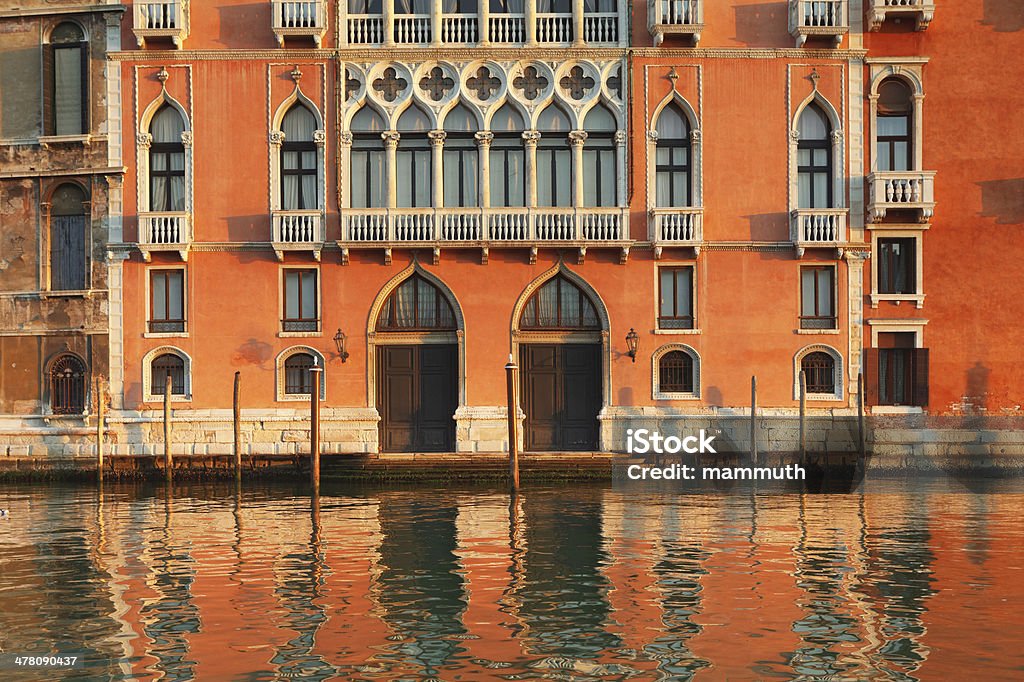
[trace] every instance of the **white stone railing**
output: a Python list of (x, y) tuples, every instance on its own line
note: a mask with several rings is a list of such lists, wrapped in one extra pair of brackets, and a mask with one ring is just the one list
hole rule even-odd
[(887, 17), (903, 15), (913, 17), (916, 22), (915, 30), (924, 31), (933, 19), (936, 6), (934, 0), (865, 0), (866, 16), (870, 31), (879, 31)]
[(848, 208), (832, 208), (830, 209), (796, 209), (791, 212), (791, 241), (799, 247), (808, 246), (837, 246), (847, 243), (847, 230)]
[(654, 40), (655, 47), (661, 45), (666, 35), (688, 35), (693, 37), (694, 44), (698, 43), (704, 26), (703, 11), (704, 0), (648, 0), (648, 28)]
[(348, 25), (347, 38), (350, 45), (382, 45), (385, 41), (385, 29), (383, 17), (379, 15), (351, 15), (347, 16)]
[(846, 0), (790, 0), (789, 29), (796, 41), (798, 47), (803, 45), (809, 36), (822, 36), (831, 37), (835, 42), (837, 46), (849, 29)]
[(394, 16), (394, 43), (399, 44), (428, 44), (432, 42), (431, 19), (430, 14), (399, 14)]
[(146, 38), (171, 38), (175, 46), (180, 49), (184, 40), (188, 35), (188, 0), (165, 0), (158, 2), (147, 1), (135, 2), (133, 30), (140, 48), (144, 48)]
[(327, 11), (326, 0), (273, 0), (272, 11), (272, 27), (278, 42), (279, 46), (283, 46), (285, 37), (290, 36), (312, 37), (318, 48), (326, 31), (327, 19)]
[(191, 215), (186, 212), (147, 212), (139, 214), (138, 237), (138, 246), (144, 257), (148, 262), (151, 251), (177, 251), (181, 254), (182, 260), (186, 259), (193, 240)]
[(325, 239), (323, 217), (322, 212), (318, 210), (281, 210), (273, 212), (273, 231), (272, 240), (275, 244), (296, 245), (322, 244)]
[(568, 44), (573, 41), (573, 17), (571, 13), (536, 13), (536, 42), (541, 43), (549, 43)]
[(443, 14), (441, 18), (441, 42), (447, 44), (471, 44), (479, 42), (479, 29), (478, 16), (474, 14)]
[(703, 207), (684, 207), (682, 208), (657, 208), (651, 210), (651, 241), (655, 243), (673, 244), (698, 244), (703, 241)]
[(523, 243), (556, 241), (577, 242), (626, 242), (626, 208), (565, 208), (561, 207), (513, 208), (492, 208), (346, 209), (344, 242), (441, 242), (462, 243), (517, 242)]
[(889, 209), (907, 209), (920, 211), (920, 220), (928, 220), (932, 215), (935, 203), (934, 196), (934, 171), (886, 171), (873, 173), (868, 176), (869, 196), (868, 209), (873, 221), (877, 222), (884, 218)]
[(584, 14), (584, 40), (589, 44), (617, 44), (619, 40), (618, 31), (619, 18), (616, 12), (593, 12)]
[(489, 20), (489, 39), (492, 43), (503, 44), (525, 44), (527, 40), (526, 20), (525, 16), (513, 14), (491, 14)]

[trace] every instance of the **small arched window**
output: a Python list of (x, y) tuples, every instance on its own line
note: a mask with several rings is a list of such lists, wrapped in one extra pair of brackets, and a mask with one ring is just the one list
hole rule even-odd
[(379, 208), (385, 206), (387, 179), (385, 173), (385, 155), (381, 135), (385, 128), (384, 120), (372, 107), (365, 106), (356, 113), (351, 122), (350, 129), (353, 135), (353, 143), (351, 153), (351, 208)]
[(48, 65), (51, 76), (48, 132), (54, 135), (83, 135), (88, 129), (87, 101), (88, 97), (88, 44), (81, 28), (73, 22), (63, 22), (53, 29), (50, 36), (50, 57), (52, 64)]
[(447, 298), (436, 286), (419, 275), (413, 275), (398, 286), (390, 295), (382, 307), (377, 323), (377, 331), (423, 331), (456, 330), (456, 319), (451, 305)]
[(171, 396), (185, 396), (187, 392), (186, 371), (186, 363), (182, 357), (174, 353), (164, 353), (153, 359), (151, 363), (151, 376), (150, 389), (153, 395), (164, 395), (167, 377), (171, 377)]
[(584, 145), (583, 157), (584, 205), (592, 207), (605, 207), (617, 205), (617, 179), (616, 156), (614, 144), (614, 134), (617, 129), (617, 123), (614, 115), (605, 105), (599, 104), (588, 113), (584, 122), (584, 128), (588, 136)]
[(525, 206), (525, 153), (522, 136), (525, 126), (522, 116), (509, 104), (505, 104), (492, 115), (490, 126), (494, 136), (490, 149), (490, 193), (491, 207), (518, 207)]
[(913, 98), (910, 88), (899, 78), (888, 78), (881, 83), (878, 89), (876, 142), (877, 146), (877, 170), (882, 171), (904, 171), (913, 169), (913, 150), (912, 146), (913, 124), (912, 114), (913, 108)]
[(658, 135), (656, 150), (656, 198), (657, 206), (662, 208), (687, 207), (691, 205), (691, 148), (689, 120), (683, 111), (676, 103), (672, 102), (661, 111), (655, 128)]
[(185, 210), (185, 152), (182, 136), (185, 126), (182, 116), (172, 105), (165, 104), (157, 112), (150, 123), (150, 132), (152, 139), (150, 150), (150, 211), (155, 212), (179, 212)]
[(445, 118), (444, 127), (447, 136), (445, 141), (443, 154), (444, 174), (444, 206), (449, 207), (470, 207), (478, 205), (478, 186), (479, 172), (478, 153), (474, 136), (478, 128), (475, 116), (464, 106), (460, 104), (449, 112)]
[(292, 355), (287, 358), (284, 365), (285, 373), (285, 395), (310, 395), (312, 388), (312, 378), (310, 370), (314, 364), (314, 358), (311, 354), (300, 352)]
[(829, 208), (832, 204), (832, 154), (830, 138), (830, 124), (827, 116), (817, 104), (812, 103), (805, 108), (799, 119), (799, 138), (797, 154), (798, 176), (798, 208)]
[(76, 356), (71, 354), (64, 354), (57, 357), (51, 366), (49, 374), (51, 413), (58, 415), (82, 414), (85, 410), (85, 404), (87, 380), (87, 371), (84, 362)]
[(414, 104), (402, 114), (398, 121), (397, 128), (401, 135), (396, 156), (397, 180), (396, 194), (398, 206), (403, 208), (430, 207), (432, 200), (432, 155), (430, 141), (427, 134), (430, 128), (430, 120), (427, 114)]
[(600, 330), (600, 323), (594, 304), (580, 287), (563, 276), (559, 275), (545, 283), (533, 294), (524, 307), (520, 319), (520, 328), (524, 330), (537, 329), (581, 330)]
[(801, 368), (805, 376), (807, 394), (827, 394), (831, 395), (836, 392), (835, 361), (831, 354), (821, 351), (815, 351), (804, 356), (801, 361)]
[(88, 223), (85, 193), (79, 186), (71, 183), (65, 183), (56, 189), (51, 198), (50, 223), (50, 289), (57, 291), (75, 291), (88, 289), (86, 236)]
[(281, 129), (284, 135), (281, 151), (281, 206), (283, 210), (316, 210), (319, 204), (317, 188), (318, 168), (317, 149), (314, 139), (314, 132), (317, 128), (316, 118), (306, 106), (297, 103), (291, 107), (282, 120)]
[(673, 350), (661, 356), (658, 363), (659, 383), (659, 392), (664, 393), (684, 393), (691, 394), (695, 392), (694, 361), (690, 354), (681, 350)]
[(549, 104), (538, 117), (537, 128), (542, 135), (538, 143), (536, 169), (537, 197), (539, 206), (571, 206), (572, 202), (573, 171), (571, 150), (568, 145), (568, 136), (571, 126), (569, 116), (555, 104)]

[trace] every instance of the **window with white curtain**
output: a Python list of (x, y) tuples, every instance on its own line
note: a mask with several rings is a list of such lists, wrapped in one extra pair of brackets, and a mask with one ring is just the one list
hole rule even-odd
[(431, 4), (433, 0), (394, 0), (394, 10), (396, 14), (429, 14), (431, 11)]
[(185, 211), (185, 153), (182, 135), (185, 129), (184, 121), (178, 110), (166, 103), (157, 112), (150, 125), (152, 140), (150, 148), (150, 210), (154, 212), (170, 212)]
[(361, 15), (370, 14), (382, 14), (382, 0), (349, 0), (348, 5), (348, 10), (349, 14)]
[(904, 171), (913, 168), (912, 146), (913, 127), (912, 123), (913, 99), (911, 91), (903, 81), (897, 78), (889, 78), (882, 82), (878, 88), (877, 125), (877, 144), (876, 157), (878, 171)]
[(52, 31), (50, 39), (52, 54), (52, 110), (50, 114), (52, 118), (52, 135), (81, 135), (87, 131), (87, 115), (86, 110), (88, 61), (87, 56), (88, 48), (83, 31), (77, 24), (66, 22), (59, 25)]
[(797, 156), (798, 172), (798, 208), (831, 208), (832, 198), (830, 125), (827, 117), (820, 107), (812, 103), (805, 108), (798, 121), (799, 137)]
[(479, 171), (478, 152), (474, 136), (478, 128), (475, 116), (464, 105), (459, 105), (449, 112), (445, 118), (444, 129), (447, 134), (443, 155), (444, 181), (444, 206), (449, 207), (470, 207), (478, 205), (478, 185)]
[(281, 129), (284, 135), (281, 151), (281, 209), (286, 210), (311, 210), (319, 207), (317, 185), (318, 169), (317, 148), (312, 136), (317, 126), (316, 119), (306, 106), (296, 103), (287, 113), (282, 121)]
[(386, 129), (382, 117), (370, 107), (364, 106), (352, 119), (350, 129), (353, 135), (353, 143), (351, 153), (351, 170), (350, 174), (351, 208), (379, 208), (385, 206), (386, 194), (385, 154), (381, 134)]
[(572, 156), (568, 143), (568, 135), (571, 126), (569, 116), (555, 104), (551, 104), (541, 112), (536, 126), (541, 133), (537, 151), (536, 175), (538, 206), (572, 206), (572, 183), (573, 179)]
[(658, 137), (656, 149), (656, 205), (663, 208), (674, 207), (686, 207), (691, 205), (691, 153), (689, 121), (680, 107), (674, 103), (670, 103), (660, 114), (656, 126)]
[(430, 128), (430, 120), (426, 113), (415, 104), (403, 113), (398, 122), (397, 128), (401, 135), (396, 156), (397, 185), (396, 189), (397, 205), (402, 208), (427, 207), (431, 206), (432, 186), (432, 152), (430, 142), (427, 134)]
[(591, 207), (616, 206), (616, 194), (617, 176), (614, 137), (617, 126), (614, 114), (603, 105), (599, 105), (587, 114), (584, 124), (584, 129), (588, 134), (583, 151), (583, 161), (584, 205)]
[(504, 14), (520, 14), (525, 13), (524, 0), (490, 0), (490, 12)]
[(490, 127), (494, 135), (490, 148), (490, 195), (491, 207), (525, 207), (525, 151), (522, 138), (522, 131), (526, 128), (522, 117), (510, 104), (505, 104), (492, 116)]

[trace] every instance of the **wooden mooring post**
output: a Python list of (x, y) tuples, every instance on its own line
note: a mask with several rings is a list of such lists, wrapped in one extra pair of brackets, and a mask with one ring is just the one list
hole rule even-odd
[(518, 367), (511, 352), (508, 361), (505, 367), (507, 388), (507, 411), (509, 447), (509, 463), (510, 489), (513, 494), (519, 490), (518, 431)]
[(756, 376), (752, 376), (751, 381), (751, 403), (750, 426), (750, 454), (752, 463), (756, 464), (758, 459), (756, 429), (757, 393), (757, 383)]
[(806, 416), (806, 375), (804, 370), (799, 371), (799, 446), (801, 463), (804, 463), (806, 459), (806, 426), (805, 422)]
[(310, 438), (311, 460), (311, 479), (314, 495), (319, 495), (320, 477), (320, 389), (323, 368), (319, 366), (315, 358), (314, 363), (310, 370), (310, 401), (311, 419)]
[(233, 448), (235, 475), (237, 479), (240, 479), (242, 474), (242, 462), (240, 432), (240, 372), (236, 371), (234, 375), (233, 398)]
[(96, 443), (97, 465), (97, 476), (101, 482), (103, 478), (104, 468), (104, 431), (105, 409), (105, 397), (103, 391), (103, 385), (102, 378), (97, 377), (95, 383), (95, 391), (97, 402), (97, 424)]
[(172, 452), (171, 402), (172, 390), (172, 376), (169, 371), (166, 375), (164, 395), (163, 428), (164, 426), (164, 460), (165, 476), (168, 482), (171, 482), (173, 465)]
[(862, 460), (866, 457), (865, 436), (864, 401), (863, 373), (858, 371), (857, 394), (858, 439), (858, 452), (859, 456)]

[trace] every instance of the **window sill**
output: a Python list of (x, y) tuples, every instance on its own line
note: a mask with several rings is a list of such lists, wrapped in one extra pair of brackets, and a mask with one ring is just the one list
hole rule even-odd
[(653, 333), (656, 335), (698, 335), (702, 333), (702, 329), (696, 328), (694, 329), (655, 329)]
[(161, 332), (157, 333), (151, 332), (145, 332), (142, 337), (148, 339), (153, 338), (157, 339), (162, 338), (188, 338), (189, 335), (187, 331), (182, 332)]
[(883, 415), (917, 414), (922, 414), (924, 410), (922, 407), (914, 406), (874, 406), (870, 409), (872, 414)]
[(925, 294), (883, 294), (873, 293), (870, 295), (872, 308), (877, 308), (880, 302), (884, 301), (891, 302), (899, 306), (901, 302), (913, 302), (918, 309), (923, 309)]
[(323, 333), (322, 331), (308, 331), (310, 332), (302, 331), (279, 331), (277, 335), (278, 338), (315, 338), (322, 337)]
[[(309, 394), (298, 394), (294, 395), (278, 395), (276, 398), (276, 402), (296, 402), (309, 403), (310, 399)], [(319, 401), (323, 402), (326, 400), (326, 396), (322, 393)]]
[[(190, 403), (192, 400), (192, 395), (182, 396), (171, 395), (171, 404), (180, 403)], [(150, 395), (143, 401), (146, 403), (152, 403), (162, 405), (164, 400), (164, 396), (158, 396)]]
[(700, 395), (693, 393), (664, 393), (656, 392), (653, 396), (653, 400), (676, 401), (693, 401), (700, 400)]
[(841, 329), (796, 329), (794, 333), (801, 335), (837, 335), (841, 333)]
[(38, 139), (38, 144), (44, 148), (51, 144), (69, 144), (80, 143), (88, 146), (92, 141), (92, 136), (88, 134), (80, 134), (78, 135), (56, 135), (40, 136)]
[(54, 298), (80, 298), (89, 299), (93, 297), (94, 291), (90, 289), (83, 290), (52, 290), (40, 292), (39, 299)]

